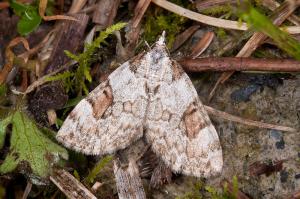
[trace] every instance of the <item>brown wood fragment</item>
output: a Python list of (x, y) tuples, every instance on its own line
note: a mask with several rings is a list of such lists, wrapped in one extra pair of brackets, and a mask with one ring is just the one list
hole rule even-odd
[(82, 45), (83, 38), (88, 21), (88, 15), (82, 14), (77, 14), (73, 16), (80, 22), (74, 21), (62, 21), (61, 23), (57, 24), (59, 26), (59, 30), (54, 41), (53, 48), (53, 50), (49, 59), (49, 63), (45, 69), (43, 74), (47, 74), (54, 71), (58, 69), (69, 61), (70, 61), (70, 58), (65, 55), (64, 50), (67, 50), (73, 53), (75, 53)]
[(173, 52), (176, 50), (186, 42), (195, 32), (196, 31), (199, 29), (200, 25), (195, 25), (191, 26), (183, 32), (176, 36), (175, 40), (172, 47), (170, 51)]
[(214, 32), (207, 32), (198, 42), (193, 48), (190, 56), (194, 59), (195, 58), (196, 58), (202, 54), (209, 46), (213, 39), (215, 35), (214, 36)]
[[(138, 43), (139, 35), (140, 37), (141, 26), (140, 24), (135, 28), (132, 27), (132, 21), (128, 26), (129, 31), (127, 32), (125, 36), (126, 40), (125, 49), (124, 47), (127, 56), (127, 60), (135, 55), (135, 49)], [(125, 58), (124, 56), (123, 60)]]
[(55, 169), (55, 170), (51, 176), (50, 175), (50, 179), (68, 198), (73, 199), (97, 199), (83, 184), (79, 182), (76, 178), (66, 171), (62, 169)]
[(83, 8), (87, 1), (88, 0), (81, 0), (79, 1), (72, 1), (72, 3), (71, 7), (68, 12), (68, 14), (74, 14), (78, 12)]
[(22, 75), (22, 79), (21, 84), (19, 90), (19, 91), (24, 92), (25, 92), (28, 86), (28, 75), (26, 70), (23, 70), (21, 71)]
[(249, 172), (251, 176), (259, 176), (263, 174), (265, 174), (267, 176), (271, 175), (272, 173), (281, 171), (283, 168), (283, 164), (284, 160), (279, 160), (281, 161), (277, 161), (273, 164), (274, 163), (268, 164), (259, 162), (255, 162), (249, 166)]
[(94, 9), (93, 19), (92, 19), (94, 23), (98, 24), (101, 29), (104, 29), (112, 25), (114, 20), (119, 6), (121, 1), (119, 0), (100, 0), (97, 4), (95, 11)]
[(290, 59), (266, 59), (254, 58), (232, 57), (211, 57), (207, 58), (196, 58), (198, 59), (184, 58), (178, 61), (186, 71), (191, 72), (214, 71), (222, 72), (225, 71), (262, 71), (285, 72), (300, 72), (300, 62), (296, 60)]
[(239, 190), (237, 191), (239, 192), (235, 193), (234, 192), (233, 184), (230, 182), (226, 180), (225, 180), (222, 182), (223, 186), (227, 186), (227, 190), (231, 195), (235, 195), (236, 193), (236, 197), (234, 198), (239, 199), (250, 199), (246, 194)]
[(146, 199), (146, 196), (142, 183), (139, 173), (138, 168), (134, 160), (129, 160), (129, 164), (127, 169), (125, 170), (122, 169), (118, 160), (114, 160), (114, 171), (116, 182), (119, 199)]
[(132, 27), (135, 28), (138, 26), (143, 16), (151, 2), (151, 0), (139, 0), (139, 1), (135, 8), (134, 13), (134, 17), (132, 21)]

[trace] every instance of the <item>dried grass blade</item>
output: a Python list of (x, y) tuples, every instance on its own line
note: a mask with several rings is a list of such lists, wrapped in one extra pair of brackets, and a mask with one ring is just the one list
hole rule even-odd
[(211, 107), (207, 106), (204, 105), (204, 106), (206, 110), (209, 114), (217, 116), (222, 118), (226, 120), (237, 122), (246, 125), (253, 126), (261, 128), (271, 129), (283, 131), (290, 132), (296, 132), (297, 130), (293, 128), (289, 127), (272, 124), (270, 124), (262, 122), (252, 120), (243, 118), (236, 116), (230, 114), (222, 111), (217, 110)]

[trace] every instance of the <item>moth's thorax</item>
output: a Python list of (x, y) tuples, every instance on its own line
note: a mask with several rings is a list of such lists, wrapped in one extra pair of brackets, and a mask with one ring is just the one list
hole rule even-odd
[(149, 88), (152, 87), (156, 88), (155, 87), (161, 82), (167, 82), (171, 83), (172, 79), (172, 72), (170, 66), (172, 63), (166, 50), (165, 46), (159, 45), (153, 49), (149, 52), (144, 55), (141, 61), (141, 63), (137, 70), (138, 76), (143, 77), (145, 78), (149, 86)]

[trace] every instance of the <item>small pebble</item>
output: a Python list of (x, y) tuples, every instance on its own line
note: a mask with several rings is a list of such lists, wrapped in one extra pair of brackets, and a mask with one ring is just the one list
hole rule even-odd
[(295, 179), (300, 179), (300, 173), (295, 175)]
[(277, 140), (281, 140), (282, 138), (282, 132), (277, 130), (271, 130), (270, 133), (270, 137), (271, 137)]
[(285, 143), (283, 139), (283, 137), (281, 140), (275, 143), (277, 149), (284, 149), (285, 147)]
[(250, 85), (240, 89), (236, 90), (231, 93), (231, 99), (236, 102), (242, 102), (249, 101), (251, 95), (259, 89), (262, 87), (259, 85), (253, 84), (255, 85)]
[(289, 176), (288, 172), (283, 170), (283, 171), (280, 172), (280, 181), (283, 183), (287, 182), (288, 178), (288, 174)]

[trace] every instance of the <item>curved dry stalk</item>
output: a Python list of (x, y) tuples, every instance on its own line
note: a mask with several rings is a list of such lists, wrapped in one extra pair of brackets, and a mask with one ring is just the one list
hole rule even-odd
[(191, 19), (205, 24), (223, 28), (230, 29), (243, 30), (247, 30), (248, 28), (246, 23), (242, 23), (235, 21), (221, 19), (213, 17), (212, 17), (198, 13), (192, 11), (184, 8), (168, 1), (164, 0), (152, 0), (152, 2), (161, 7), (177, 14)]
[(79, 21), (75, 18), (70, 16), (63, 15), (60, 15), (46, 16), (45, 13), (47, 5), (47, 1), (49, 0), (41, 0), (39, 4), (39, 14), (43, 19), (43, 20), (47, 21), (56, 20), (66, 20)]
[(13, 67), (13, 63), (15, 55), (13, 51), (10, 49), (14, 46), (20, 43), (22, 43), (24, 47), (26, 50), (30, 50), (29, 44), (25, 37), (17, 37), (10, 41), (10, 42), (6, 48), (5, 53), (6, 60), (7, 60), (5, 65), (4, 66), (0, 71), (0, 85), (4, 83), (7, 77), (7, 76), (12, 69)]
[(251, 126), (253, 126), (261, 128), (272, 129), (281, 131), (292, 132), (296, 132), (296, 129), (290, 127), (277, 125), (273, 124), (266, 123), (252, 120), (243, 118), (236, 116), (230, 114), (222, 111), (217, 110), (211, 107), (207, 106), (204, 105), (204, 107), (209, 114), (217, 116), (222, 118), (223, 119)]
[[(244, 30), (242, 31), (248, 30), (247, 24), (245, 23), (241, 23), (237, 21), (227, 20), (212, 17), (195, 12), (192, 11), (184, 8), (168, 1), (164, 0), (152, 0), (153, 3), (165, 9), (177, 14), (188, 18), (205, 24), (222, 28), (240, 30)], [(298, 26), (289, 26), (289, 27), (282, 28), (288, 32), (288, 33), (293, 34), (299, 34), (300, 32), (300, 27)]]

